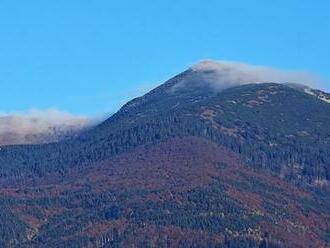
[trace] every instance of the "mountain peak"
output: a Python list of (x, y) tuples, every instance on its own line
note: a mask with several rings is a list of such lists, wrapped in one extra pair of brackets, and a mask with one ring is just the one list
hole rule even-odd
[(225, 63), (218, 62), (214, 60), (206, 59), (204, 60), (202, 60), (191, 67), (189, 68), (192, 69), (194, 71), (215, 71), (222, 67), (224, 64)]
[(186, 79), (184, 84), (188, 86), (192, 85), (212, 88), (213, 90), (218, 91), (235, 86), (258, 83), (277, 82), (277, 80), (271, 80), (270, 74), (275, 74), (270, 72), (270, 69), (246, 64), (234, 62), (226, 61), (218, 61), (207, 59), (206, 60), (202, 60), (189, 68), (188, 73), (185, 78)]

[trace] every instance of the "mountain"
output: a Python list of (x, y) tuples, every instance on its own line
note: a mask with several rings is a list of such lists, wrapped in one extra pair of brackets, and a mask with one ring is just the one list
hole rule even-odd
[(2, 227), (0, 231), (0, 244), (5, 247), (210, 247), (328, 247), (330, 240), (330, 196), (329, 191), (330, 169), (330, 105), (327, 101), (329, 94), (305, 86), (288, 83), (259, 82), (260, 78), (247, 73), (237, 75), (233, 68), (207, 61), (191, 67), (148, 93), (125, 104), (118, 112), (102, 123), (72, 138), (49, 144), (4, 146), (0, 151), (0, 197)]

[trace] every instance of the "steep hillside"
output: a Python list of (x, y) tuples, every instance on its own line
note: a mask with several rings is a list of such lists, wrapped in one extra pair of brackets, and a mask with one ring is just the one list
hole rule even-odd
[(241, 155), (250, 166), (265, 168), (291, 180), (317, 184), (327, 184), (330, 178), (329, 163), (330, 159), (329, 148), (330, 132), (329, 128), (330, 118), (330, 104), (320, 100), (315, 97), (285, 85), (277, 84), (251, 84), (230, 88), (217, 93), (188, 94), (183, 90), (171, 92), (171, 83), (184, 75), (180, 75), (142, 97), (134, 100), (126, 105), (116, 114), (100, 125), (77, 138), (55, 144), (39, 146), (25, 146), (3, 147), (0, 152), (1, 171), (0, 176), (4, 178), (13, 176), (38, 175), (53, 171), (64, 172), (67, 168), (85, 166), (91, 163), (110, 158), (114, 155), (127, 151), (137, 146), (150, 143), (156, 143), (170, 137), (190, 135), (207, 138), (225, 146)]

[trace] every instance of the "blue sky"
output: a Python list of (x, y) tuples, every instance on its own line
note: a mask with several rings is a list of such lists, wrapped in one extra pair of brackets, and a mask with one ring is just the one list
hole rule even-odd
[(204, 58), (238, 61), (290, 70), (302, 70), (320, 76), (323, 80), (322, 89), (330, 91), (330, 1), (326, 0), (311, 1), (307, 0), (278, 0), (274, 1), (254, 0), (229, 1), (213, 0), (204, 1), (188, 0), (119, 1), (99, 0), (58, 0), (54, 1), (34, 0), (1, 0), (0, 8), (0, 112), (26, 111), (32, 108), (40, 109), (55, 108), (76, 114), (94, 115), (100, 113), (113, 112), (126, 101), (142, 93), (196, 62)]

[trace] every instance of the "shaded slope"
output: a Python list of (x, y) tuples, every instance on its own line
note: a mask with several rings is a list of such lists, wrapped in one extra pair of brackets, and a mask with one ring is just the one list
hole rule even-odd
[(41, 175), (55, 171), (63, 173), (69, 168), (87, 166), (92, 163), (110, 158), (115, 155), (130, 150), (139, 145), (156, 143), (171, 137), (191, 135), (207, 138), (219, 143), (240, 154), (252, 166), (265, 168), (291, 180), (320, 184), (327, 184), (330, 177), (330, 142), (330, 105), (314, 96), (309, 95), (286, 85), (274, 84), (254, 84), (235, 87), (216, 93), (209, 88), (198, 88), (190, 92), (182, 89), (173, 91), (173, 87), (190, 73), (188, 70), (142, 97), (134, 100), (126, 105), (116, 114), (100, 125), (75, 139), (55, 144), (36, 146), (17, 146), (0, 149), (1, 178)]

